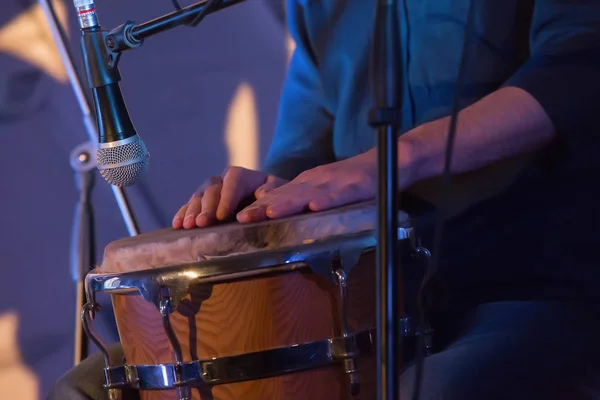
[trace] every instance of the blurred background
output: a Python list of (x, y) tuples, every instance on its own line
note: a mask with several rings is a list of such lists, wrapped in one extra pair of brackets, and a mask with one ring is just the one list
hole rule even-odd
[[(2, 274), (0, 296), (0, 400), (35, 400), (44, 398), (52, 384), (73, 365), (76, 293), (69, 266), (73, 215), (78, 196), (74, 172), (69, 164), (71, 150), (88, 140), (79, 109), (45, 16), (39, 4), (30, 0), (0, 0), (0, 265)], [(142, 233), (169, 226), (173, 215), (205, 177), (221, 173), (228, 164), (258, 169), (269, 146), (275, 121), (279, 96), (289, 56), (293, 48), (285, 29), (283, 0), (250, 0), (209, 16), (197, 28), (179, 27), (149, 39), (137, 50), (124, 54), (120, 63), (121, 86), (132, 120), (151, 153), (151, 166), (142, 183), (126, 191)], [(173, 11), (171, 0), (97, 0), (96, 5), (101, 24), (109, 30), (128, 20), (143, 22)], [(128, 235), (109, 186), (98, 174), (93, 193), (96, 227), (97, 262), (101, 262), (103, 249), (110, 242)], [(69, 45), (78, 69), (81, 65), (77, 20), (70, 0), (54, 0), (53, 4), (68, 32)], [(116, 342), (118, 338), (110, 308), (106, 306), (94, 325), (106, 342)]]

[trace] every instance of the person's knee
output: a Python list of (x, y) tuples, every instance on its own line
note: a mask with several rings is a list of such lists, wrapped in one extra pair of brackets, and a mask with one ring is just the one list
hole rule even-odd
[[(105, 366), (103, 354), (98, 352), (90, 356), (84, 360), (74, 368), (69, 371), (57, 381), (49, 393), (47, 399), (50, 400), (103, 400), (107, 399), (107, 394), (104, 388), (104, 375), (103, 370)], [(109, 351), (111, 358), (115, 363), (120, 364), (122, 360), (123, 356), (121, 347), (117, 344), (110, 347)]]
[[(475, 379), (476, 374), (470, 375), (459, 373), (455, 370), (453, 371), (449, 368), (443, 369), (425, 365), (423, 373), (420, 380), (418, 390), (415, 384), (416, 383), (416, 372), (414, 366), (407, 369), (401, 377), (400, 399), (413, 399), (415, 390), (419, 392), (418, 400), (479, 400), (483, 399), (490, 400), (497, 400), (509, 398), (503, 394), (502, 388), (488, 384), (492, 381)], [(452, 368), (460, 368), (458, 365)]]
[(63, 377), (57, 381), (51, 389), (47, 396), (47, 400), (90, 400), (90, 398), (86, 396), (78, 390), (78, 386), (77, 382), (73, 382), (68, 379), (69, 378)]

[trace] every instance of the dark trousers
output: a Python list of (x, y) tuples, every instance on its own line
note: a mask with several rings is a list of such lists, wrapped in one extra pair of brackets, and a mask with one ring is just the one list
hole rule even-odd
[[(588, 311), (585, 305), (554, 302), (498, 302), (486, 304), (441, 318), (435, 329), (442, 346), (439, 351), (425, 359), (420, 400), (538, 400), (600, 400), (600, 314)], [(50, 395), (49, 400), (105, 400), (106, 396), (102, 388), (103, 380), (103, 358), (99, 355), (93, 355), (58, 381)], [(401, 400), (412, 399), (415, 371), (409, 363), (401, 376)], [(117, 360), (121, 359), (122, 353), (118, 347), (113, 347)]]

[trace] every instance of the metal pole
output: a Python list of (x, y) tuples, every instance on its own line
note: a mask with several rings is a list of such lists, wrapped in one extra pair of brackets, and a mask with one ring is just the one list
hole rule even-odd
[(377, 208), (378, 212), (377, 269), (377, 355), (378, 399), (385, 400), (399, 400), (399, 365), (401, 349), (399, 326), (399, 291), (397, 287), (398, 278), (401, 274), (397, 245), (398, 219), (398, 170), (397, 135), (401, 120), (401, 101), (402, 91), (401, 68), (402, 64), (399, 37), (398, 0), (378, 0), (376, 6), (376, 14), (372, 60), (374, 106), (370, 114), (370, 123), (377, 131), (378, 183)]
[[(90, 111), (91, 105), (83, 90), (82, 81), (74, 66), (73, 59), (68, 49), (68, 41), (65, 33), (61, 26), (55, 9), (49, 0), (38, 0), (44, 12), (68, 76), (72, 88), (82, 114), (84, 125), (89, 141), (78, 147), (72, 152), (70, 162), (76, 173), (76, 185), (80, 193), (79, 200), (75, 207), (71, 249), (71, 270), (73, 279), (76, 285), (76, 310), (74, 362), (75, 366), (88, 356), (88, 342), (82, 329), (80, 316), (81, 308), (85, 302), (84, 282), (86, 274), (95, 263), (95, 232), (93, 220), (93, 208), (91, 200), (91, 194), (94, 184), (96, 151), (98, 140), (97, 125)], [(135, 236), (140, 232), (131, 210), (125, 192), (122, 188), (111, 185), (112, 191), (127, 229), (130, 236)]]
[[(98, 140), (98, 135), (97, 126), (91, 111), (90, 113), (91, 105), (89, 100), (84, 94), (82, 80), (74, 67), (73, 58), (70, 53), (67, 45), (68, 41), (64, 29), (60, 26), (60, 22), (53, 6), (49, 0), (38, 0), (45, 14), (51, 29), (56, 44), (65, 68), (72, 88), (82, 114), (85, 129), (91, 143), (97, 144)], [(112, 191), (127, 229), (130, 236), (134, 236), (139, 234), (139, 228), (132, 212), (127, 198), (125, 192), (122, 188), (111, 185)]]

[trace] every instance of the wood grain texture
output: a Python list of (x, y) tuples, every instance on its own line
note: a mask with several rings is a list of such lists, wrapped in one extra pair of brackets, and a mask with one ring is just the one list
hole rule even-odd
[[(306, 269), (287, 273), (240, 281), (196, 285), (171, 316), (171, 323), (181, 344), (185, 361), (235, 355), (340, 336), (340, 300), (337, 286)], [(130, 266), (132, 271), (169, 265), (172, 260), (165, 254), (174, 254), (177, 263), (195, 254), (216, 253), (201, 238), (208, 236), (209, 245), (219, 244), (219, 252), (239, 253), (240, 248), (248, 249), (255, 245), (257, 237), (268, 238), (263, 248), (315, 238), (326, 238), (333, 234), (357, 232), (375, 226), (375, 208), (369, 204), (350, 207), (326, 213), (306, 215), (277, 222), (278, 228), (268, 224), (260, 224), (265, 231), (257, 235), (251, 226), (225, 226), (212, 228), (203, 235), (200, 230), (188, 231), (163, 231), (113, 244), (106, 249), (107, 260), (101, 268), (106, 272), (123, 272)], [(194, 400), (326, 400), (375, 399), (376, 382), (374, 357), (365, 357), (357, 360), (362, 384), (360, 396), (350, 396), (341, 366), (337, 366), (270, 378), (194, 390)], [(136, 295), (114, 295), (113, 301), (120, 337), (128, 363), (133, 364), (173, 363), (174, 359), (156, 307)], [(371, 252), (364, 255), (348, 279), (350, 332), (375, 327), (375, 254)], [(173, 391), (142, 391), (142, 400), (170, 400), (176, 398)], [(188, 234), (186, 256), (180, 255), (183, 232)], [(153, 244), (162, 255), (150, 255)], [(127, 254), (122, 260), (117, 254)], [(175, 250), (169, 248), (169, 243), (174, 245)], [(249, 236), (255, 243), (249, 244)]]

